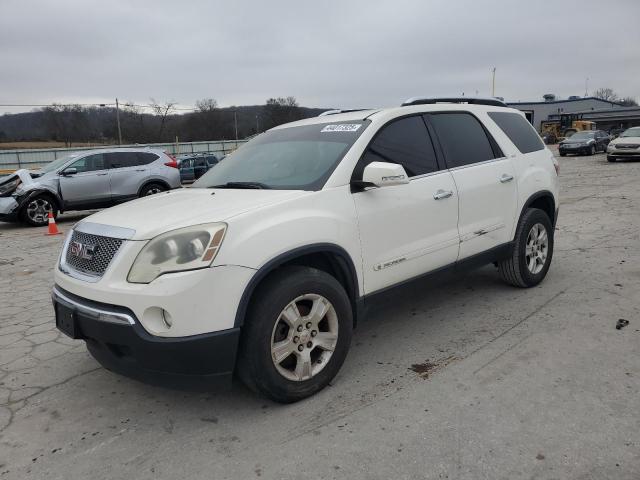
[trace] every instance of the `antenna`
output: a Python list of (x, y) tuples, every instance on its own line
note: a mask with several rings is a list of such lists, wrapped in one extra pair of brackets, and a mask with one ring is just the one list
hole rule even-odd
[(492, 72), (492, 97), (495, 97), (495, 81), (496, 67), (493, 67)]

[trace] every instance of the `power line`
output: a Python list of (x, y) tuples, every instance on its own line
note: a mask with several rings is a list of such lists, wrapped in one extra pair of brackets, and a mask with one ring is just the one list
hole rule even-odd
[[(116, 107), (116, 103), (52, 103), (48, 104), (0, 104), (0, 107), (71, 107), (77, 106), (100, 107)], [(123, 106), (126, 107), (149, 108), (154, 108), (156, 105), (148, 104), (142, 104), (124, 103)], [(198, 107), (171, 107), (170, 110), (177, 111), (196, 111)]]

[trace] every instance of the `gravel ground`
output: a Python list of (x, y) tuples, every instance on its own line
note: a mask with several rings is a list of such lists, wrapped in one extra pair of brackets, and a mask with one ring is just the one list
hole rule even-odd
[[(52, 282), (52, 268), (64, 237), (46, 237), (42, 231), (0, 222), (0, 479), (142, 478), (237, 479), (265, 478), (434, 479), (639, 479), (640, 467), (640, 162), (607, 163), (604, 156), (561, 158), (562, 196), (553, 264), (546, 280), (538, 287), (524, 291), (503, 285), (494, 267), (487, 267), (440, 285), (417, 283), (359, 325), (347, 362), (331, 386), (311, 399), (284, 407), (255, 396), (240, 385), (221, 393), (195, 394), (147, 386), (105, 371), (88, 355), (83, 343), (66, 338), (55, 330), (49, 294)], [(58, 226), (66, 232), (83, 214), (62, 215)], [(629, 320), (629, 326), (616, 331), (615, 324), (620, 317)]]

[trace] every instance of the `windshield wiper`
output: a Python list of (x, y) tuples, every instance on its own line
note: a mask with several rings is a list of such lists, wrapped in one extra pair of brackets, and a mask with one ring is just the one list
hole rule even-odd
[(264, 183), (256, 182), (226, 182), (228, 183), (218, 185), (214, 185), (207, 188), (219, 188), (240, 189), (269, 189), (270, 187)]

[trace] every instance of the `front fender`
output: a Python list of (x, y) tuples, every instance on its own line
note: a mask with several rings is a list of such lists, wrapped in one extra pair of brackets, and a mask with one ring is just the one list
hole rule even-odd
[(19, 210), (32, 199), (37, 196), (44, 193), (53, 197), (57, 203), (59, 211), (63, 213), (64, 205), (62, 199), (58, 192), (45, 186), (38, 185), (36, 183), (28, 185), (29, 187), (18, 192), (14, 196), (15, 199), (18, 205), (17, 210)]
[(228, 226), (224, 241), (214, 262), (215, 265), (237, 265), (259, 270), (272, 260), (293, 251), (310, 245), (329, 244), (344, 250), (354, 264), (357, 276), (357, 284), (362, 287), (362, 264), (355, 207), (348, 186), (344, 186), (315, 192), (295, 199), (253, 210), (228, 219)]

